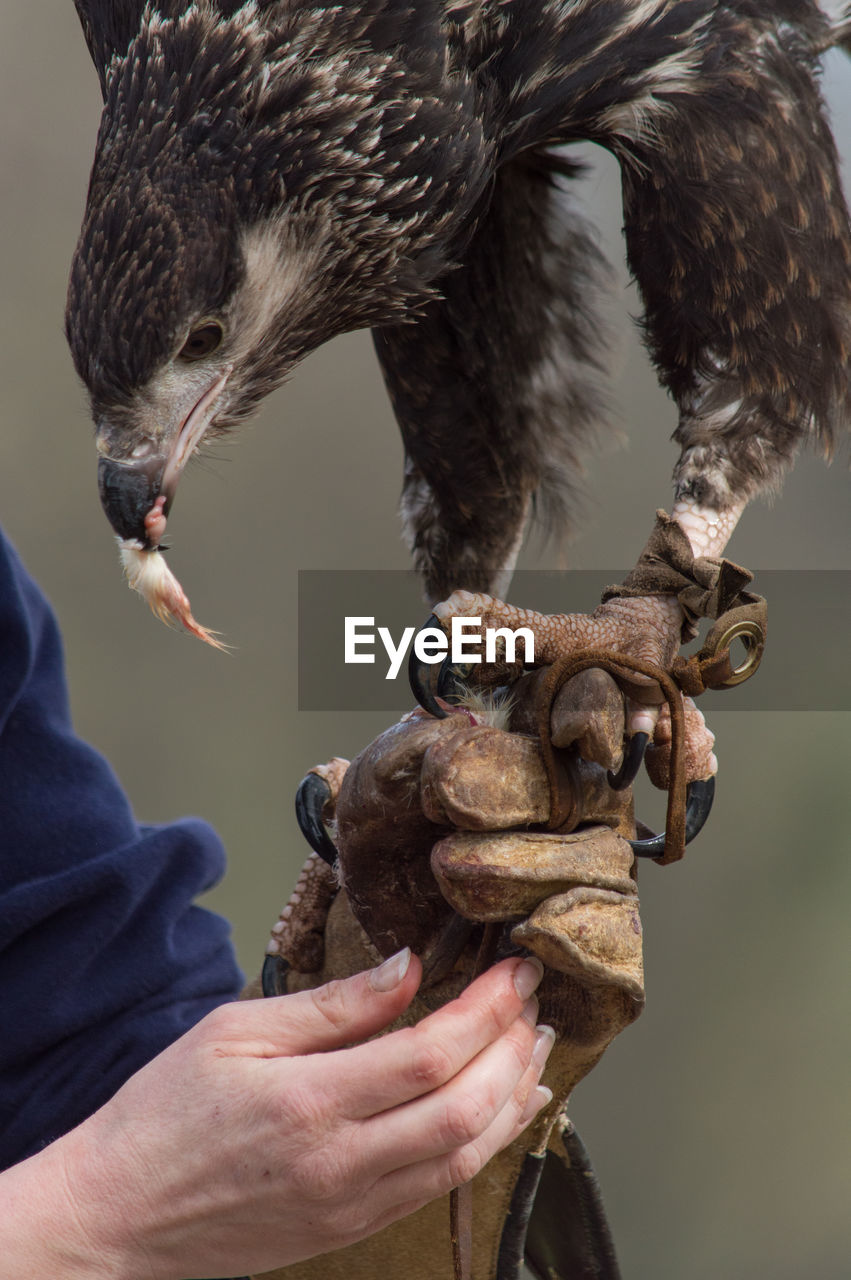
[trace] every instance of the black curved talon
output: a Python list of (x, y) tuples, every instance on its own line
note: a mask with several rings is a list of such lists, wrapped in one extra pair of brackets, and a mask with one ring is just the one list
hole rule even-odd
[(280, 955), (267, 954), (264, 960), (261, 973), (262, 994), (266, 998), (287, 994), (286, 974), (289, 968), (288, 962)]
[[(427, 663), (417, 656), (415, 643), (411, 650), (408, 663), (408, 674), (410, 687), (416, 700), (422, 708), (438, 719), (446, 718), (448, 711), (438, 703), (437, 698), (447, 701), (459, 700), (465, 696), (468, 690), (467, 682), (473, 670), (472, 664), (454, 664), (448, 654), (440, 663)], [(443, 631), (436, 616), (432, 614), (420, 630), (435, 629)]]
[(641, 766), (649, 739), (649, 734), (645, 732), (638, 732), (631, 737), (624, 752), (622, 762), (617, 772), (607, 771), (609, 787), (616, 791), (625, 790), (634, 780)]
[(715, 776), (706, 779), (692, 782), (687, 790), (687, 802), (685, 828), (685, 844), (690, 843), (701, 831), (709, 815), (713, 803), (715, 791)]
[(333, 868), (337, 861), (337, 850), (324, 825), (322, 815), (325, 804), (332, 798), (331, 788), (325, 780), (315, 773), (308, 773), (299, 785), (295, 799), (296, 818), (301, 832), (312, 849)]
[[(414, 642), (409, 656), (408, 667), (408, 677), (411, 690), (416, 701), (422, 708), (438, 719), (446, 718), (448, 713), (438, 703), (436, 699), (440, 696), (441, 677), (448, 658), (444, 659), (440, 664), (424, 662), (416, 653), (416, 646)], [(442, 630), (439, 621), (435, 615), (431, 613), (421, 630), (434, 629)]]
[[(409, 682), (413, 695), (420, 706), (436, 718), (445, 718), (449, 712), (438, 703), (437, 698), (447, 700), (463, 696), (466, 692), (466, 681), (472, 670), (471, 666), (453, 664), (448, 654), (440, 663), (427, 663), (416, 654), (416, 641), (409, 656), (408, 669)], [(435, 629), (445, 635), (437, 617), (431, 614), (419, 632)]]
[[(686, 796), (685, 837), (684, 842), (687, 846), (703, 828), (711, 810), (715, 792), (715, 776), (708, 779), (695, 781), (688, 785)], [(656, 836), (641, 840), (633, 840), (629, 842), (636, 856), (656, 858), (664, 855), (665, 845), (665, 831)]]

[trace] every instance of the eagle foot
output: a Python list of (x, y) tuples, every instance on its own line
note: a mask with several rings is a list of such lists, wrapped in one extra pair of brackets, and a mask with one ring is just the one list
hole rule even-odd
[[(451, 632), (454, 618), (479, 620), (481, 643), (467, 627), (464, 647), (473, 660), (460, 665), (448, 655), (439, 666), (422, 662), (413, 650), (408, 671), (414, 696), (425, 710), (442, 719), (454, 703), (464, 702), (469, 690), (514, 682), (525, 669), (506, 648), (505, 636), (497, 639), (496, 662), (484, 662), (484, 636), (488, 630), (528, 631), (533, 639), (534, 656), (531, 665), (543, 668), (584, 649), (605, 652), (616, 664), (618, 656), (647, 663), (670, 673), (680, 645), (683, 614), (677, 599), (669, 596), (615, 597), (598, 606), (591, 614), (547, 615), (510, 605), (485, 594), (457, 591), (436, 607), (425, 626)], [(621, 763), (609, 769), (609, 784), (616, 790), (631, 786), (644, 758), (653, 784), (663, 790), (670, 785), (671, 730), (670, 714), (657, 681), (632, 670), (614, 670), (626, 707), (625, 740)], [(718, 762), (712, 750), (714, 738), (693, 701), (685, 697), (685, 777), (688, 784), (714, 776)]]
[[(314, 851), (306, 861), (291, 895), (271, 931), (265, 968), (266, 985), (277, 983), (280, 977), (280, 963), (297, 972), (308, 973), (320, 971), (324, 962), (324, 934), (328, 913), (339, 890), (336, 874)], [(276, 988), (271, 994), (281, 994)]]

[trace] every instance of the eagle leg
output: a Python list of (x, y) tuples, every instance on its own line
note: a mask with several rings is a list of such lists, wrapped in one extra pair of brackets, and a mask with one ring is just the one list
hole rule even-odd
[(695, 556), (720, 556), (745, 506), (754, 496), (775, 493), (804, 443), (819, 443), (827, 457), (847, 425), (851, 390), (849, 377), (851, 232), (834, 146), (819, 91), (816, 55), (823, 39), (814, 6), (796, 31), (768, 7), (719, 6), (712, 21), (690, 47), (700, 57), (686, 93), (662, 96), (654, 123), (615, 111), (609, 143), (622, 164), (627, 257), (645, 304), (644, 329), (661, 380), (679, 406), (679, 423), (673, 436), (683, 451), (674, 471), (675, 517), (690, 538)]
[(608, 345), (596, 306), (608, 283), (607, 270), (591, 232), (571, 202), (567, 162), (540, 149), (500, 169), (457, 267), (441, 280), (441, 296), (422, 309), (414, 321), (373, 330), (376, 349), (404, 442), (407, 459), (401, 509), (406, 536), (431, 604), (459, 586), (500, 595), (506, 592), (527, 525), (532, 521), (560, 540), (567, 535), (582, 503), (582, 458), (607, 428), (606, 396), (601, 389)]

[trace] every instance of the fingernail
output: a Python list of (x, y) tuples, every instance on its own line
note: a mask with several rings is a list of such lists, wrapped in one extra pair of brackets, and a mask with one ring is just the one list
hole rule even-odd
[(536, 997), (533, 996), (528, 999), (521, 1012), (521, 1016), (530, 1026), (535, 1026), (537, 1022), (539, 1005)]
[(525, 1002), (539, 984), (543, 975), (543, 964), (536, 958), (529, 958), (523, 960), (515, 969), (513, 977), (515, 988), (520, 998)]
[(553, 1100), (553, 1093), (547, 1086), (539, 1085), (531, 1092), (521, 1117), (521, 1123), (527, 1123)]
[(369, 980), (371, 987), (378, 992), (388, 992), (400, 984), (407, 972), (411, 957), (410, 947), (406, 947), (401, 950), (386, 960), (379, 966), (370, 971)]
[(532, 1061), (537, 1068), (542, 1069), (548, 1058), (555, 1043), (556, 1036), (554, 1029), (546, 1024), (542, 1024), (536, 1028), (538, 1033), (532, 1055)]

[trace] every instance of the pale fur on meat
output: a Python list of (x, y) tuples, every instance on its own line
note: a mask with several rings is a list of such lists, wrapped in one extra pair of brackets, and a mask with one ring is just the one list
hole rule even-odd
[(143, 550), (132, 543), (118, 539), (122, 565), (130, 587), (142, 596), (159, 619), (170, 625), (179, 625), (204, 642), (221, 651), (227, 651), (228, 646), (218, 639), (217, 633), (213, 632), (197, 623), (192, 614), (189, 599), (159, 550)]

